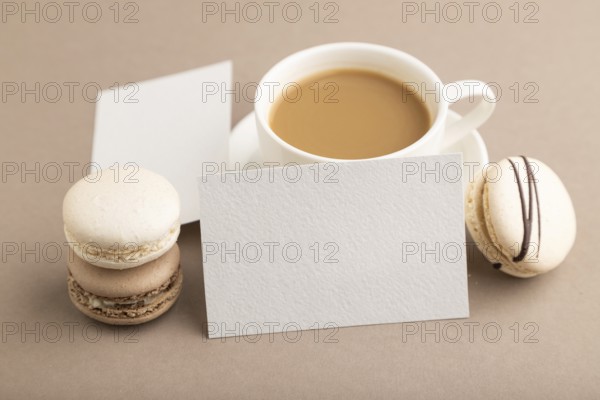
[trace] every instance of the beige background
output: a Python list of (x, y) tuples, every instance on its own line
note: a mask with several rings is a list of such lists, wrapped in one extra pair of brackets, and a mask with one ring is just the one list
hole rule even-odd
[[(481, 13), (484, 3), (476, 10), (471, 24), (465, 7), (459, 23), (435, 22), (431, 15), (424, 24), (417, 15), (402, 21), (402, 1), (339, 1), (338, 24), (314, 23), (310, 2), (302, 2), (303, 18), (294, 25), (275, 13), (275, 22), (221, 22), (217, 15), (202, 21), (202, 2), (139, 2), (138, 24), (115, 23), (108, 3), (102, 4), (103, 18), (96, 24), (85, 22), (78, 7), (70, 24), (66, 15), (59, 23), (8, 16), (0, 25), (0, 74), (2, 82), (41, 82), (98, 82), (104, 89), (116, 82), (138, 81), (232, 58), (237, 82), (255, 82), (278, 59), (301, 48), (332, 41), (368, 41), (392, 46), (416, 55), (435, 69), (444, 81), (471, 78), (499, 83), (504, 92), (492, 119), (481, 129), (493, 161), (509, 155), (525, 154), (546, 161), (562, 176), (572, 196), (578, 217), (578, 239), (572, 252), (559, 270), (532, 280), (516, 280), (495, 271), (476, 254), (469, 262), (471, 319), (458, 322), (463, 337), (455, 344), (448, 340), (456, 326), (441, 322), (439, 344), (434, 335), (402, 337), (407, 329), (423, 326), (394, 325), (347, 328), (334, 333), (335, 344), (326, 340), (327, 331), (305, 332), (295, 344), (283, 335), (263, 336), (254, 344), (246, 340), (206, 341), (202, 325), (205, 320), (198, 224), (184, 226), (180, 239), (185, 277), (183, 296), (169, 314), (134, 331), (133, 344), (125, 341), (126, 329), (118, 331), (105, 325), (92, 324), (70, 304), (66, 290), (64, 258), (53, 261), (54, 253), (40, 254), (54, 243), (62, 244), (61, 201), (70, 184), (67, 176), (54, 183), (9, 177), (0, 185), (1, 244), (18, 243), (18, 255), (4, 254), (0, 271), (0, 313), (3, 335), (0, 345), (0, 398), (179, 398), (183, 397), (302, 398), (383, 398), (405, 393), (412, 398), (504, 398), (517, 395), (522, 398), (597, 398), (600, 391), (600, 290), (600, 272), (592, 255), (599, 244), (597, 203), (599, 174), (595, 162), (600, 141), (597, 130), (600, 54), (599, 3), (591, 0), (564, 2), (537, 1), (539, 23), (514, 23), (511, 2), (502, 2), (502, 19), (497, 24), (486, 22)], [(11, 95), (0, 104), (0, 160), (32, 166), (52, 162), (89, 162), (95, 105), (84, 100), (79, 91), (72, 104), (65, 95), (56, 103)], [(233, 123), (250, 111), (252, 104), (243, 100), (233, 106)], [(524, 103), (527, 82), (538, 85), (537, 103)], [(503, 331), (497, 343), (489, 342), (496, 336), (493, 326), (483, 335), (482, 326), (495, 322)], [(39, 259), (22, 251), (40, 244)], [(522, 90), (519, 100), (509, 88), (516, 81)], [(527, 343), (526, 334), (534, 331), (538, 343)], [(521, 1), (521, 19), (532, 10)], [(468, 322), (478, 323), (470, 340)], [(62, 328), (62, 336), (56, 338), (56, 325)], [(92, 342), (99, 328), (101, 336)], [(515, 344), (516, 322), (519, 334)]]

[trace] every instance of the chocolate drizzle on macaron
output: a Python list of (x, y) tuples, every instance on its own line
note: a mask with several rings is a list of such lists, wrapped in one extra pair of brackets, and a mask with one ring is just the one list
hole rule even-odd
[(519, 262), (524, 259), (531, 245), (531, 237), (533, 221), (533, 197), (535, 194), (535, 207), (537, 211), (538, 227), (538, 238), (536, 254), (539, 254), (539, 250), (541, 242), (541, 223), (539, 201), (537, 183), (529, 161), (525, 156), (521, 156), (524, 162), (527, 175), (526, 181), (528, 185), (528, 198), (526, 199), (523, 186), (520, 177), (517, 165), (509, 158), (508, 160), (512, 166), (515, 176), (519, 191), (523, 222), (523, 238), (519, 254), (513, 258), (513, 262)]

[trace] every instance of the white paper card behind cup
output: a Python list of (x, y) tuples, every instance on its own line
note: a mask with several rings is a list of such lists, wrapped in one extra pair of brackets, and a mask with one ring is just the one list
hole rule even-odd
[(199, 178), (205, 288), (209, 337), (216, 337), (307, 329), (469, 317), (462, 185), (460, 177), (461, 155), (437, 156), (331, 164), (310, 165), (263, 169), (259, 179), (256, 172), (240, 166), (241, 174), (212, 175)]
[(181, 223), (188, 223), (199, 219), (198, 196), (195, 179), (202, 174), (202, 162), (227, 162), (228, 152), (227, 142), (230, 130), (231, 106), (227, 96), (207, 95), (204, 85), (211, 85), (211, 89), (231, 86), (232, 66), (230, 61), (192, 70), (103, 91), (97, 104), (92, 157), (92, 162), (99, 163), (101, 167), (108, 168), (116, 162), (122, 164), (131, 162), (165, 176), (175, 187), (179, 193), (181, 201)]

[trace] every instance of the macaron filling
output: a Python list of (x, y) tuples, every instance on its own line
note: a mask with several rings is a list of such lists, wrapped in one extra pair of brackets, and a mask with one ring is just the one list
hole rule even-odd
[(65, 226), (64, 232), (70, 246), (78, 256), (88, 262), (94, 263), (101, 260), (114, 264), (121, 264), (126, 265), (129, 263), (136, 263), (150, 254), (159, 252), (161, 250), (169, 247), (168, 245), (179, 235), (180, 227), (179, 221), (176, 221), (165, 236), (155, 242), (139, 244), (140, 243), (115, 243), (108, 247), (103, 247), (99, 244), (94, 242), (84, 243), (77, 240)]

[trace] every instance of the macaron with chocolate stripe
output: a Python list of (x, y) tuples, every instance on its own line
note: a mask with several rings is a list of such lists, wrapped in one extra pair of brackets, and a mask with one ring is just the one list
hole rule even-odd
[(550, 167), (539, 160), (523, 156), (506, 158), (482, 170), (475, 178), (468, 188), (465, 206), (466, 225), (477, 246), (494, 267), (508, 274), (521, 278), (532, 277), (550, 271), (562, 263), (573, 246), (576, 235), (576, 221), (574, 208), (567, 190), (561, 180)]

